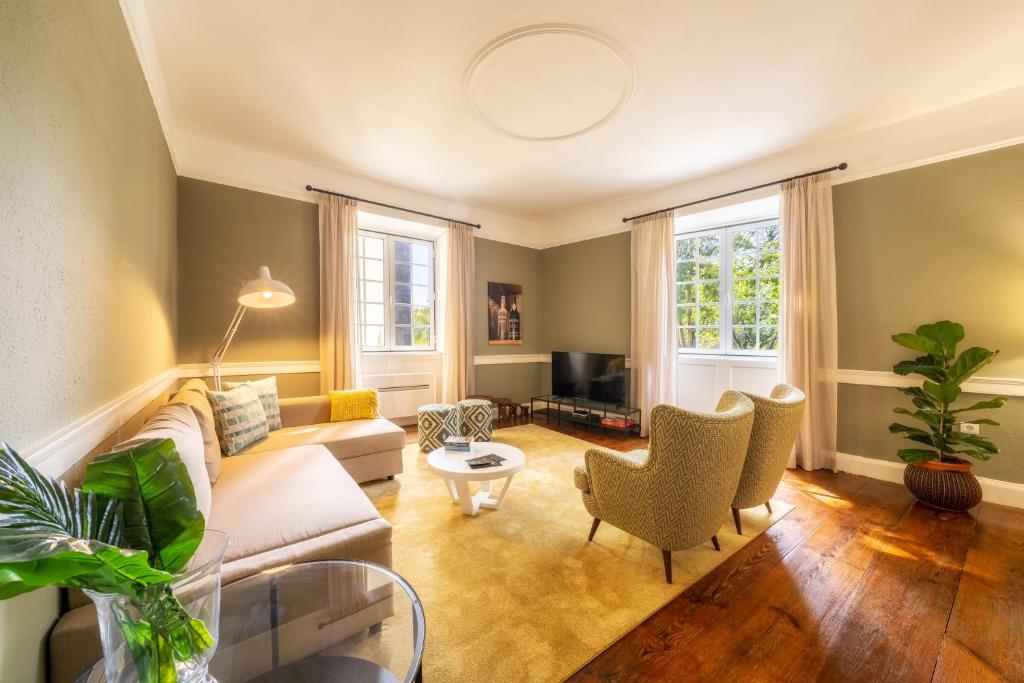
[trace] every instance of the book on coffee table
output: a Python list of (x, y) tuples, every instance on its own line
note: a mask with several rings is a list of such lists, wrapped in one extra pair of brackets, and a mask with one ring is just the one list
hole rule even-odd
[(488, 454), (466, 460), (466, 464), (472, 469), (478, 469), (499, 466), (505, 461), (505, 458), (495, 454)]
[(444, 441), (444, 447), (447, 452), (470, 452), (471, 448), (471, 441), (469, 437), (459, 436), (448, 436)]

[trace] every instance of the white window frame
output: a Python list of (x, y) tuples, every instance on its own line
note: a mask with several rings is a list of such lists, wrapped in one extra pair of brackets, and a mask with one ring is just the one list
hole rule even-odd
[[(780, 286), (778, 337), (777, 350), (745, 349), (733, 349), (732, 324), (734, 302), (732, 296), (733, 235), (737, 231), (748, 230), (779, 224), (778, 216), (773, 216), (733, 222), (723, 225), (677, 229), (673, 245), (674, 253), (679, 253), (676, 244), (680, 240), (709, 235), (719, 235), (719, 348), (713, 349), (689, 348), (678, 348), (678, 356), (717, 356), (777, 358), (779, 353), (778, 349), (783, 343), (781, 326), (782, 316), (782, 290), (784, 275), (781, 259), (782, 250), (781, 246), (782, 235), (780, 229), (780, 268), (779, 272)], [(674, 309), (678, 304), (678, 286), (673, 278), (673, 293)], [(678, 335), (679, 324), (677, 317), (674, 321)], [(699, 272), (697, 284), (699, 288)]]
[[(384, 298), (384, 346), (366, 346), (364, 314), (360, 316), (360, 346), (363, 353), (420, 352), (437, 352), (436, 311), (437, 307), (436, 294), (437, 283), (436, 252), (436, 243), (431, 240), (363, 228), (359, 230), (359, 236), (384, 240), (383, 256)], [(428, 299), (430, 310), (430, 346), (398, 345), (395, 340), (394, 308), (396, 304), (394, 271), (395, 259), (395, 246), (396, 242), (402, 242), (426, 245), (429, 251)], [(363, 291), (364, 274), (362, 270), (363, 262), (360, 257), (360, 297), (360, 307), (365, 305)]]

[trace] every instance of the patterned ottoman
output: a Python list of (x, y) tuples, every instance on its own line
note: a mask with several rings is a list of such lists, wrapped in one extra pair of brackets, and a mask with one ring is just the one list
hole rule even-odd
[(418, 407), (418, 443), (421, 451), (430, 452), (444, 446), (444, 441), (449, 435), (459, 435), (459, 415), (457, 407), (450, 404), (428, 404)]
[(470, 437), (474, 441), (490, 441), (492, 432), (492, 418), (493, 404), (489, 401), (481, 399), (466, 399), (458, 402), (457, 406), (460, 418), (460, 431), (462, 436)]

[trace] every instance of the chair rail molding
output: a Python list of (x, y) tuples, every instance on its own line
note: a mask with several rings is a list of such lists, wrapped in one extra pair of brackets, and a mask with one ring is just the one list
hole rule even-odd
[[(892, 372), (882, 371), (839, 369), (837, 377), (838, 383), (845, 384), (886, 387), (902, 387), (919, 386), (922, 380), (913, 376), (901, 376)], [(973, 377), (962, 385), (961, 389), (968, 393), (1014, 396), (1024, 396), (1024, 378)]]
[(478, 355), (474, 356), (474, 365), (524, 364), (529, 363), (551, 363), (551, 357), (550, 353), (543, 353), (539, 354), (510, 354)]
[[(300, 361), (241, 362), (221, 364), (221, 376), (238, 376), (262, 374), (314, 374), (320, 372), (320, 364), (318, 360)], [(192, 364), (180, 364), (178, 368), (180, 378), (209, 377), (214, 376), (211, 363), (194, 363)]]

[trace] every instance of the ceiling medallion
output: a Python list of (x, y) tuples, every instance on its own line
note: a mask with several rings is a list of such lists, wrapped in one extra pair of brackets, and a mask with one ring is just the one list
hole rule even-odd
[(483, 47), (473, 58), (464, 74), (462, 91), (464, 100), (471, 112), (486, 125), (506, 135), (519, 139), (535, 141), (559, 140), (578, 136), (607, 122), (621, 110), (633, 92), (636, 78), (636, 70), (628, 54), (610, 38), (589, 28), (566, 24), (541, 24), (521, 28), (502, 35)]

